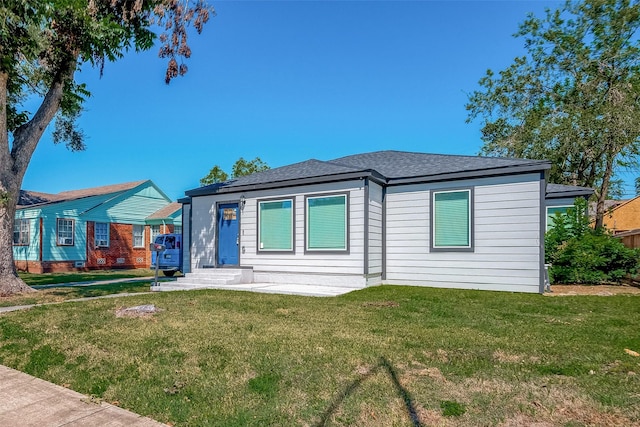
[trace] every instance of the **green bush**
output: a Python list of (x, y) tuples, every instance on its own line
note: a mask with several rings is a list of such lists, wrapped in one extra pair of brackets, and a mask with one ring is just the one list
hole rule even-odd
[(545, 262), (551, 264), (550, 275), (552, 283), (598, 284), (603, 283), (619, 282), (629, 275), (636, 275), (640, 266), (640, 250), (626, 248), (619, 239), (613, 237), (602, 229), (595, 230), (589, 227), (589, 222), (586, 212), (586, 201), (578, 199), (574, 208), (569, 210), (565, 215), (556, 215), (554, 226), (545, 234)]

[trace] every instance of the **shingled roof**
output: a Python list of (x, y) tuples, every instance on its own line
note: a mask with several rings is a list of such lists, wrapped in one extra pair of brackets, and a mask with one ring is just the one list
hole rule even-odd
[(148, 181), (146, 180), (91, 188), (61, 192), (56, 194), (52, 194), (21, 190), (18, 203), (18, 209), (56, 203), (88, 197), (123, 192), (134, 188)]
[(170, 218), (172, 214), (173, 214), (177, 211), (182, 209), (182, 204), (180, 203), (172, 202), (152, 214), (146, 218), (147, 220), (160, 219), (165, 219)]
[(594, 192), (593, 189), (584, 187), (567, 185), (548, 183), (546, 191), (546, 199), (564, 198), (587, 197), (591, 196)]
[(427, 182), (500, 175), (532, 171), (544, 171), (550, 169), (549, 161), (491, 157), (447, 155), (396, 151), (388, 150), (347, 156), (327, 161), (313, 159), (253, 174), (248, 176), (187, 191), (186, 196), (195, 196), (227, 192), (233, 192), (326, 182), (367, 177), (388, 185), (416, 182)]

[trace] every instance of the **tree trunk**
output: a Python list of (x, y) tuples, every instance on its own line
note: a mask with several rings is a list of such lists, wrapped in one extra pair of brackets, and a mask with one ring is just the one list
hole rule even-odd
[(595, 228), (598, 229), (603, 227), (603, 220), (605, 212), (605, 201), (607, 197), (611, 177), (613, 174), (613, 167), (615, 156), (614, 154), (606, 154), (606, 163), (599, 194), (598, 195), (596, 209)]
[(0, 183), (0, 192), (3, 196), (0, 202), (0, 296), (6, 296), (21, 293), (35, 291), (23, 282), (16, 273), (13, 256), (13, 228), (17, 199), (13, 197), (19, 193), (19, 188), (17, 191), (5, 187), (4, 182)]
[(77, 60), (73, 59), (63, 63), (41, 104), (31, 120), (13, 131), (13, 142), (9, 144), (9, 131), (7, 123), (7, 93), (8, 75), (0, 70), (0, 297), (34, 290), (28, 286), (17, 276), (13, 255), (13, 231), (16, 208), (23, 179), (32, 156), (46, 128), (52, 120), (59, 108), (63, 94), (65, 82), (73, 78)]

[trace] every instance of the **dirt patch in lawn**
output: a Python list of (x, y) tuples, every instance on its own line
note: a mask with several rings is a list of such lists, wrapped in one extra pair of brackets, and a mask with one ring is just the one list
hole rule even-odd
[(561, 296), (586, 295), (609, 296), (623, 294), (633, 294), (640, 295), (640, 288), (627, 285), (563, 285), (557, 284), (551, 286), (551, 293), (545, 293), (546, 296)]

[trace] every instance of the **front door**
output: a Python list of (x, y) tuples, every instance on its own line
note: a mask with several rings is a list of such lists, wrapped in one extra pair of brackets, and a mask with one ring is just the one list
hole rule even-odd
[(239, 212), (238, 203), (218, 204), (218, 219), (217, 223), (218, 233), (217, 262), (218, 266), (231, 265), (239, 265), (239, 235), (238, 218)]

